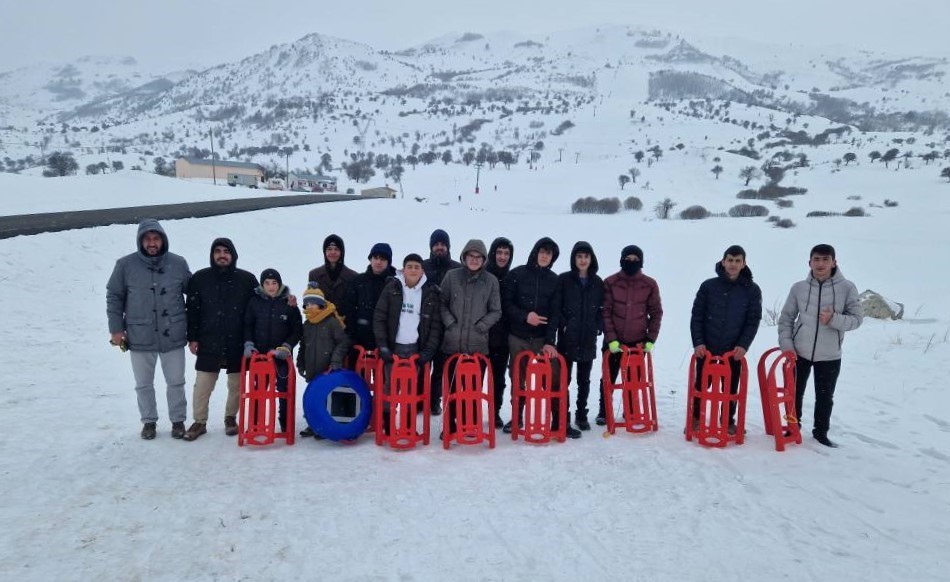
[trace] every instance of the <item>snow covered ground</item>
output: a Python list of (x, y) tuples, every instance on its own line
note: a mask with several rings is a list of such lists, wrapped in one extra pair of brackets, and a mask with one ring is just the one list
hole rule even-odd
[[(525, 168), (482, 175), (484, 194), (457, 202), (453, 175), (418, 186), (432, 199), (421, 205), (410, 198), (344, 203), (164, 222), (172, 251), (186, 256), (193, 270), (206, 266), (211, 239), (231, 236), (240, 254), (238, 265), (255, 273), (274, 266), (298, 294), (308, 269), (321, 263), (320, 242), (333, 231), (345, 238), (350, 266), (361, 270), (372, 242), (390, 242), (398, 262), (408, 252), (424, 253), (432, 229), (448, 229), (456, 254), (468, 238), (510, 237), (521, 265), (535, 239), (550, 234), (562, 247), (556, 270), (567, 270), (569, 249), (579, 238), (593, 243), (604, 277), (616, 270), (621, 247), (635, 242), (645, 250), (645, 272), (659, 280), (666, 315), (654, 356), (660, 431), (652, 435), (603, 437), (599, 426), (578, 441), (535, 447), (500, 436), (497, 449), (430, 446), (401, 454), (376, 446), (366, 436), (352, 447), (303, 439), (293, 447), (241, 448), (223, 433), (224, 380), (212, 398), (209, 434), (192, 443), (171, 440), (164, 417), (156, 441), (141, 441), (129, 359), (107, 344), (104, 287), (116, 258), (134, 250), (135, 226), (118, 226), (0, 240), (0, 491), (0, 578), (7, 580), (257, 580), (299, 578), (319, 580), (795, 580), (946, 580), (946, 542), (950, 535), (950, 398), (944, 377), (950, 353), (950, 280), (940, 270), (948, 243), (946, 189), (931, 170), (897, 180), (875, 165), (816, 179), (801, 178), (812, 191), (780, 214), (798, 222), (796, 229), (776, 229), (761, 219), (656, 220), (647, 209), (667, 195), (685, 205), (703, 200), (720, 212), (732, 204), (714, 190), (724, 181), (670, 183), (656, 192), (626, 191), (643, 197), (647, 210), (608, 216), (569, 215), (586, 178), (566, 168), (533, 173)], [(803, 444), (779, 454), (762, 429), (757, 386), (750, 383), (746, 445), (713, 451), (685, 441), (682, 434), (690, 346), (688, 320), (693, 295), (729, 243), (743, 244), (767, 309), (780, 308), (791, 284), (807, 275), (807, 250), (820, 241), (836, 245), (841, 270), (862, 290), (873, 289), (906, 305), (904, 321), (869, 321), (847, 336), (831, 436), (842, 448), (827, 450), (806, 436)], [(229, 198), (243, 189), (219, 190), (127, 172), (116, 175), (48, 181), (0, 174), (3, 214), (158, 203), (225, 193)], [(812, 209), (844, 210), (853, 190), (865, 193), (864, 203), (898, 198), (900, 207), (874, 210), (872, 218), (803, 218)], [(776, 328), (764, 322), (750, 353), (750, 364), (776, 343)], [(809, 432), (814, 393), (808, 392), (805, 415)], [(189, 354), (187, 395), (195, 378)]]

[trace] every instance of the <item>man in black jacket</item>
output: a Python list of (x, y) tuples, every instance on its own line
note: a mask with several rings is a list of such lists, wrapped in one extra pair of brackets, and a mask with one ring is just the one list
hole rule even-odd
[[(753, 280), (751, 271), (745, 262), (746, 253), (740, 245), (732, 245), (724, 252), (722, 260), (715, 265), (716, 277), (708, 279), (701, 284), (693, 304), (690, 328), (694, 352), (697, 358), (695, 390), (700, 391), (702, 368), (707, 355), (722, 355), (733, 350), (734, 355), (730, 362), (732, 373), (730, 390), (733, 395), (738, 392), (741, 366), (739, 362), (745, 355), (757, 333), (762, 313), (760, 288)], [(736, 433), (735, 413), (737, 404), (730, 403), (728, 432), (731, 436)], [(698, 429), (700, 408), (699, 399), (695, 398), (693, 404), (693, 429)]]
[(239, 409), (240, 371), (243, 352), (245, 309), (252, 294), (258, 283), (254, 275), (236, 267), (238, 255), (233, 243), (229, 238), (216, 238), (211, 245), (210, 267), (198, 270), (189, 281), (186, 306), (189, 349), (196, 357), (196, 380), (193, 393), (193, 423), (184, 436), (185, 440), (191, 441), (206, 433), (209, 400), (221, 369), (226, 369), (228, 393), (225, 409), (225, 433), (230, 436), (237, 435), (236, 415)]
[(558, 350), (565, 358), (568, 368), (567, 375), (570, 380), (575, 362), (577, 366), (577, 393), (575, 411), (575, 423), (581, 431), (590, 430), (587, 407), (590, 388), (590, 380), (593, 363), (597, 356), (597, 336), (603, 332), (603, 307), (605, 288), (603, 280), (597, 275), (598, 261), (591, 245), (584, 241), (578, 241), (571, 250), (571, 270), (559, 275), (560, 313), (558, 320)]
[[(427, 279), (433, 283), (440, 286), (448, 271), (462, 267), (461, 263), (451, 259), (450, 250), (450, 238), (447, 232), (441, 229), (436, 229), (431, 233), (429, 243), (430, 257), (423, 262), (423, 266)], [(433, 395), (441, 395), (443, 390), (442, 383), (443, 373), (446, 357), (442, 351), (438, 350), (432, 362), (432, 375), (431, 386)], [(441, 404), (434, 397), (431, 404), (431, 413), (436, 416), (441, 414)]]
[(324, 265), (310, 270), (307, 280), (316, 282), (323, 293), (326, 300), (338, 306), (342, 306), (346, 295), (347, 286), (352, 279), (356, 277), (357, 273), (345, 265), (345, 248), (343, 239), (335, 234), (330, 234), (323, 242)]
[[(505, 375), (509, 364), (509, 349), (508, 340), (509, 328), (507, 318), (502, 311), (502, 318), (489, 329), (489, 357), (494, 385), (494, 420), (496, 428), (502, 428), (504, 424), (500, 415), (506, 387)], [(505, 291), (505, 283), (513, 258), (513, 244), (508, 238), (498, 237), (491, 243), (486, 270), (499, 280), (500, 294), (503, 298)]]
[[(512, 360), (511, 367), (512, 389), (515, 389), (515, 358), (522, 351), (555, 355), (557, 351), (555, 346), (560, 302), (558, 277), (551, 269), (559, 254), (558, 246), (551, 238), (545, 237), (536, 242), (525, 265), (515, 268), (508, 275), (502, 309), (509, 319), (509, 348)], [(569, 425), (569, 418), (560, 418), (555, 407), (552, 411), (552, 430), (558, 430), (561, 421), (565, 422), (567, 434), (570, 438), (580, 438), (580, 432)], [(511, 433), (513, 422), (522, 423), (524, 402), (518, 402), (519, 415), (504, 426), (504, 432)], [(553, 374), (556, 379), (559, 373), (558, 367), (554, 365)], [(553, 390), (567, 389), (554, 383)], [(522, 383), (525, 370), (521, 368)]]
[[(370, 262), (365, 271), (356, 276), (347, 286), (347, 292), (342, 311), (346, 324), (346, 331), (354, 346), (359, 345), (368, 351), (376, 349), (377, 344), (373, 328), (373, 320), (376, 306), (388, 278), (396, 275), (395, 269), (391, 266), (392, 252), (390, 245), (383, 243), (375, 243), (368, 256)], [(352, 357), (350, 363), (355, 363)]]

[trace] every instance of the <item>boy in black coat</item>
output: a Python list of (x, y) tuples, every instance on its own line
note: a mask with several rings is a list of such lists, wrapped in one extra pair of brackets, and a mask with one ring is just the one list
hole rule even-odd
[[(697, 364), (696, 390), (701, 391), (700, 385), (702, 369), (707, 354), (720, 355), (734, 350), (734, 358), (729, 361), (732, 369), (731, 394), (737, 393), (739, 385), (740, 360), (744, 357), (757, 333), (762, 313), (761, 289), (753, 281), (751, 271), (745, 262), (746, 253), (740, 245), (732, 245), (724, 252), (722, 260), (715, 265), (716, 277), (708, 279), (701, 284), (693, 304), (690, 328)], [(736, 434), (735, 420), (736, 404), (731, 402), (729, 412), (729, 435)], [(699, 399), (695, 398), (693, 410), (694, 431), (699, 426)]]
[(590, 388), (590, 379), (593, 363), (597, 355), (597, 338), (603, 331), (604, 281), (597, 275), (598, 262), (591, 245), (584, 241), (578, 241), (571, 250), (571, 270), (559, 275), (560, 299), (560, 315), (558, 319), (558, 334), (557, 349), (565, 358), (568, 368), (567, 372), (569, 382), (575, 362), (577, 366), (577, 395), (575, 411), (575, 423), (580, 430), (590, 430), (587, 405)]
[[(281, 275), (273, 268), (262, 271), (260, 278), (260, 285), (249, 300), (245, 313), (244, 336), (245, 341), (243, 356), (248, 359), (256, 352), (274, 352), (277, 375), (276, 387), (278, 392), (286, 392), (290, 370), (287, 361), (301, 336), (302, 320), (299, 309), (288, 305), (289, 289), (282, 284)], [(286, 421), (286, 401), (280, 398), (278, 415), (281, 432), (285, 431)]]

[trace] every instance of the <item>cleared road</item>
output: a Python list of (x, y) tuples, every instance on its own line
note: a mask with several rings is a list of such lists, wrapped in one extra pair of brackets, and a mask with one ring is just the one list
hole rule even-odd
[(153, 218), (161, 220), (206, 217), (273, 208), (305, 205), (341, 201), (366, 200), (363, 196), (338, 194), (278, 196), (210, 201), (133, 207), (5, 216), (0, 218), (0, 239), (49, 232), (122, 224), (136, 224), (144, 218)]

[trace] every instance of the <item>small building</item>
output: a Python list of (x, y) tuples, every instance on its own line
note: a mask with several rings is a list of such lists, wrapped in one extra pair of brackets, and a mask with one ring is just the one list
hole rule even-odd
[(175, 161), (176, 177), (184, 179), (215, 179), (220, 180), (224, 183), (234, 183), (243, 185), (262, 182), (265, 170), (261, 165), (254, 163), (239, 162), (223, 160), (202, 159), (191, 157), (182, 157)]
[(379, 198), (396, 199), (397, 190), (389, 187), (388, 184), (383, 187), (377, 187), (366, 189), (360, 191), (361, 196), (371, 198)]
[(337, 192), (337, 179), (334, 177), (325, 176), (317, 174), (291, 173), (289, 183), (289, 189), (294, 191), (317, 192)]

